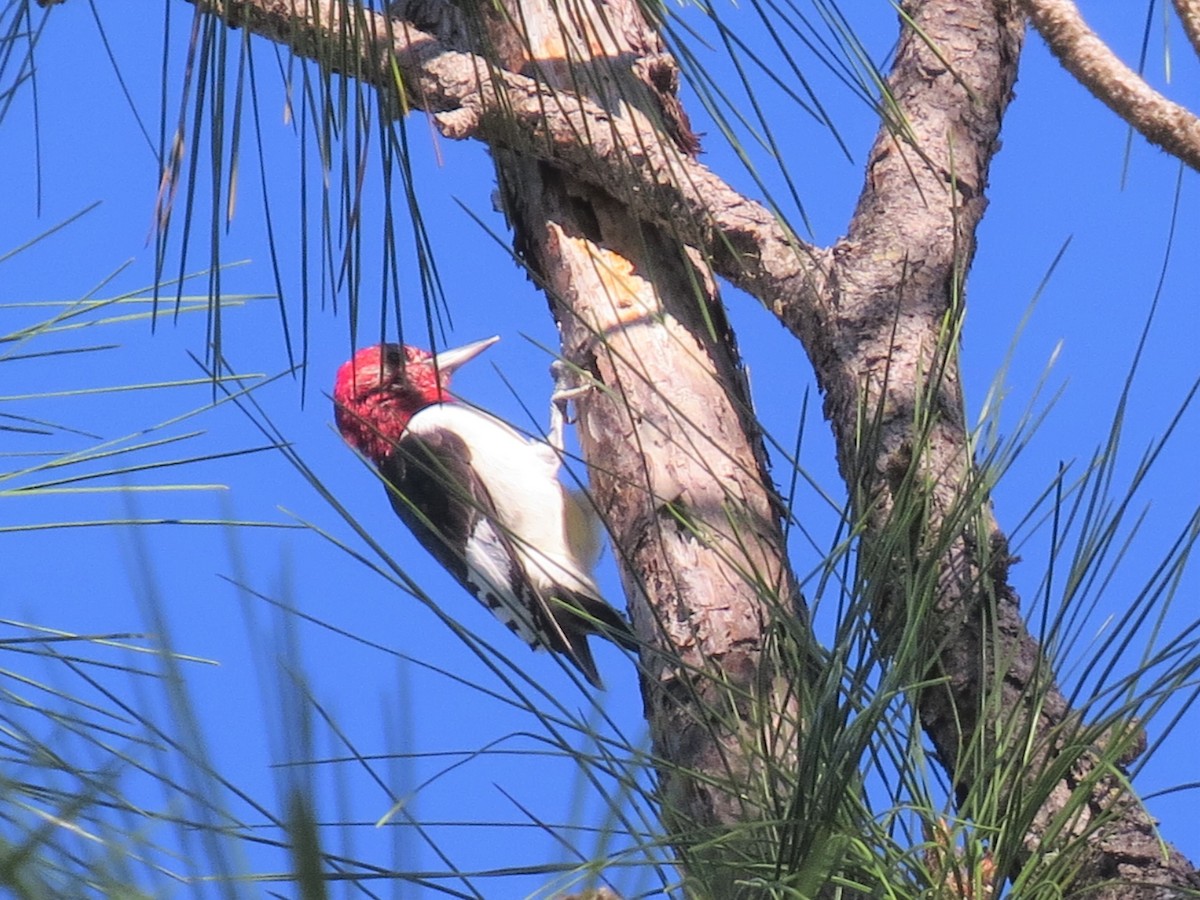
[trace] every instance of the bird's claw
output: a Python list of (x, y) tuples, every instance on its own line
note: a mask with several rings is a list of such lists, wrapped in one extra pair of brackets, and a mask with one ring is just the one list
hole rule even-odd
[(550, 423), (547, 441), (561, 457), (564, 450), (564, 428), (566, 423), (570, 421), (567, 411), (568, 404), (588, 391), (590, 386), (577, 384), (578, 370), (562, 359), (556, 359), (551, 365), (550, 370), (555, 382), (555, 389), (551, 396)]

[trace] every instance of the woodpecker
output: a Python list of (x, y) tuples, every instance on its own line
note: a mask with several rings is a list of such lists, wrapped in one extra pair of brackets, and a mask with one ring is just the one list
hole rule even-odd
[(447, 392), (451, 373), (499, 340), (494, 337), (434, 355), (422, 349), (390, 343), (366, 347), (338, 369), (334, 390), (336, 424), (345, 441), (375, 465), (385, 482), (393, 509), (427, 551), (510, 629), (531, 646), (564, 654), (596, 688), (603, 687), (586, 638), (597, 633), (627, 648), (637, 648), (627, 621), (602, 598), (591, 573), (600, 545), (593, 511), (559, 481), (563, 396), (556, 393), (549, 442), (527, 438), (509, 424), (484, 411), (456, 400)]

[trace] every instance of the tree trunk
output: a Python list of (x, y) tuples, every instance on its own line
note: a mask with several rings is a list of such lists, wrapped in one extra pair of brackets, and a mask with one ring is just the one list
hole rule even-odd
[[(739, 896), (732, 883), (773, 861), (777, 838), (754, 828), (778, 800), (761, 792), (763, 758), (780, 764), (793, 755), (798, 715), (786, 678), (776, 678), (776, 658), (763, 654), (771, 623), (782, 614), (793, 619), (801, 602), (786, 560), (780, 507), (767, 472), (765, 452), (713, 276), (700, 254), (662, 227), (645, 222), (607, 193), (527, 154), (494, 142), (492, 151), (517, 251), (548, 298), (562, 336), (563, 355), (579, 388), (576, 428), (590, 475), (592, 500), (613, 538), (635, 628), (645, 647), (641, 654), (642, 690), (658, 765), (663, 817), (688, 869), (718, 896)], [(513, 2), (471, 21), (443, 4), (403, 5), (402, 13), (448, 42), (481, 50), (493, 65), (587, 97), (620, 120), (636, 122), (637, 137), (671, 155), (693, 152), (698, 147), (674, 95), (677, 71), (634, 0), (575, 7), (568, 18), (552, 0)], [(736, 825), (740, 846), (705, 855), (695, 848), (729, 833)]]
[[(506, 208), (523, 259), (548, 296), (562, 335), (564, 357), (585, 389), (576, 401), (577, 431), (590, 474), (593, 500), (612, 535), (635, 627), (646, 646), (641, 655), (643, 697), (657, 759), (663, 820), (688, 869), (716, 897), (744, 896), (733, 884), (773, 860), (777, 840), (752, 825), (764, 821), (773, 799), (762, 792), (764, 756), (780, 761), (791, 755), (798, 713), (763, 646), (771, 624), (781, 611), (791, 617), (799, 600), (787, 563), (780, 514), (736, 350), (713, 277), (701, 256), (665, 229), (642, 221), (607, 193), (525, 154), (492, 146)], [(505, 21), (491, 16), (486, 35), (500, 51), (499, 64), (565, 91), (573, 89), (622, 119), (636, 121), (639, 139), (684, 154), (696, 146), (674, 94), (677, 72), (634, 0), (575, 6), (568, 18), (554, 0), (508, 0)], [(727, 841), (716, 855), (698, 848), (722, 836)], [(772, 733), (775, 746), (761, 747), (763, 733)]]
[[(1018, 598), (1008, 582), (1007, 542), (990, 509), (989, 490), (971, 456), (960, 382), (958, 338), (964, 287), (986, 201), (988, 170), (1015, 78), (1024, 22), (1010, 0), (967, 3), (911, 2), (905, 7), (908, 17), (887, 83), (895, 102), (894, 121), (885, 122), (868, 158), (866, 182), (846, 237), (835, 246), (829, 317), (822, 332), (805, 341), (826, 394), (826, 412), (836, 435), (841, 470), (856, 500), (855, 514), (866, 521), (862, 560), (879, 602), (876, 627), (886, 636), (915, 614), (931, 666), (911, 679), (935, 685), (916, 694), (921, 723), (952, 779), (961, 803), (998, 767), (1010, 796), (1022, 796), (1054, 764), (1066, 770), (1027, 829), (1024, 863), (1036, 865), (1050, 834), (1056, 847), (1085, 840), (1093, 850), (1072, 888), (1105, 898), (1161, 897), (1164, 886), (1188, 884), (1193, 869), (1174, 849), (1164, 853), (1149, 817), (1112, 768), (1120, 752), (1102, 746), (1098, 729), (1086, 730), (1057, 687), (1051, 666), (1024, 625)], [(917, 532), (909, 547), (896, 547), (897, 516), (909, 516), (921, 509)], [(932, 606), (918, 611), (906, 585), (936, 584)], [(1081, 789), (1092, 797), (1079, 814), (1063, 813)], [(864, 442), (862, 422), (872, 423)], [(1106, 739), (1130, 741), (1119, 732)]]

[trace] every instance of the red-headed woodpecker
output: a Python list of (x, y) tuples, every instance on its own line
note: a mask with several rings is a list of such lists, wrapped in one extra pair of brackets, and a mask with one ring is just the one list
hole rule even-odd
[(626, 620), (602, 599), (591, 573), (600, 542), (592, 510), (560, 483), (561, 417), (552, 424), (552, 444), (527, 438), (501, 419), (451, 398), (447, 389), (450, 374), (499, 339), (492, 338), (434, 355), (416, 348), (388, 343), (364, 348), (338, 370), (334, 391), (336, 424), (345, 440), (374, 464), (386, 482), (393, 509), (421, 543), (458, 581), (527, 643), (564, 654), (595, 687), (601, 684), (586, 637), (599, 633), (632, 650), (637, 646)]

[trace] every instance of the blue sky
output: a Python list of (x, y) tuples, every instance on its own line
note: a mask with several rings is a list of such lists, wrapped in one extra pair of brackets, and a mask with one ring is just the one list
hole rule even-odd
[[(252, 793), (273, 804), (280, 763), (304, 741), (278, 734), (273, 608), (230, 584), (237, 581), (382, 649), (290, 619), (312, 692), (362, 755), (529, 748), (530, 717), (394, 652), (494, 689), (497, 680), (436, 616), (333, 542), (375, 558), (347, 523), (276, 450), (103, 479), (104, 485), (212, 484), (205, 490), (2, 498), (0, 526), (129, 518), (238, 519), (281, 526), (238, 529), (196, 525), (66, 528), (4, 534), (3, 616), (78, 633), (145, 632), (149, 608), (162, 609), (176, 651), (220, 664), (185, 663), (183, 669), (217, 765)], [(1013, 572), (1028, 609), (1035, 609), (1049, 544), (1048, 531), (1017, 526), (1063, 464), (1081, 465), (1107, 437), (1116, 402), (1156, 291), (1159, 305), (1128, 407), (1118, 481), (1130, 478), (1143, 451), (1168, 424), (1197, 374), (1199, 253), (1196, 176), (1134, 136), (1093, 100), (1031, 38), (991, 179), (991, 201), (969, 287), (963, 361), (969, 413), (975, 417), (1026, 313), (1030, 319), (1012, 354), (1000, 427), (1010, 431), (1041, 382), (1062, 395), (995, 495), (997, 511), (1024, 561)], [(125, 101), (87, 3), (55, 7), (37, 49), (37, 144), (33, 140), (34, 94), (25, 89), (2, 121), (0, 255), (99, 200), (99, 205), (62, 231), (0, 265), (0, 334), (42, 316), (7, 304), (80, 298), (100, 285), (98, 297), (139, 290), (154, 283), (153, 227), (162, 77), (160, 11), (126, 5), (102, 9), (106, 34), (150, 142)], [(266, 181), (294, 347), (307, 346), (307, 384), (286, 376), (255, 393), (273, 421), (339, 502), (450, 615), (515, 657), (568, 708), (585, 709), (584, 698), (548, 657), (527, 655), (423, 553), (393, 516), (374, 476), (340, 443), (326, 394), (350, 346), (347, 298), (324, 289), (316, 256), (320, 181), (312, 151), (301, 160), (299, 126), (286, 120), (274, 54), (257, 48)], [(455, 381), (461, 395), (533, 429), (522, 403), (544, 422), (553, 327), (541, 297), (511, 262), (491, 200), (491, 167), (480, 146), (448, 143), (418, 115), (407, 126), (416, 183), (453, 321), (450, 344), (499, 333), (503, 341)], [(206, 315), (193, 312), (114, 325), (45, 338), (39, 349), (117, 342), (110, 351), (8, 362), (0, 391), (0, 413), (41, 416), (112, 440), (196, 409), (196, 416), (161, 433), (197, 437), (135, 456), (140, 460), (226, 453), (264, 445), (249, 418), (228, 405), (205, 410), (213, 394), (207, 384), (38, 400), (20, 399), (36, 392), (203, 378), (187, 351), (203, 354)], [(526, 754), (477, 758), (411, 793), (448, 763), (434, 755), (377, 765), (393, 795), (406, 798), (423, 820), (529, 821), (505, 791), (549, 822), (568, 820), (578, 785), (568, 767)], [(223, 260), (222, 293), (254, 297), (221, 320), (226, 356), (240, 372), (277, 375), (288, 367), (247, 111), (235, 216), (219, 238)], [(861, 185), (861, 163), (876, 126), (868, 110), (810, 60), (811, 76), (854, 158), (847, 161), (828, 131), (792, 106), (779, 106), (773, 124), (819, 243), (840, 235)], [(1200, 502), (1192, 450), (1200, 428), (1195, 410), (1187, 412), (1133, 505), (1146, 516), (1118, 573), (1081, 603), (1094, 603), (1066, 674), (1081, 672), (1111, 616), (1121, 615)], [(793, 444), (803, 391), (811, 390), (802, 463), (818, 483), (840, 497), (831, 444), (805, 361), (793, 339), (748, 299), (729, 291), (727, 299), (766, 427), (785, 445)], [(438, 829), (437, 837), (467, 869), (543, 861), (558, 852), (539, 831), (459, 827)], [(369, 822), (386, 813), (394, 799), (356, 763), (324, 766), (323, 812)], [(1190, 712), (1138, 778), (1145, 793), (1200, 779), (1192, 740), (1200, 721)], [(597, 651), (615, 725), (633, 742), (644, 732), (634, 669), (619, 652)], [(1167, 839), (1200, 860), (1190, 791), (1151, 800)], [(378, 328), (382, 236), (377, 227), (363, 235), (360, 328)], [(421, 286), (407, 226), (399, 226), (400, 306), (411, 334), (423, 335)], [(707, 133), (705, 161), (753, 197), (760, 193), (692, 101), (697, 130)], [(191, 6), (167, 3), (173, 19), (167, 121), (174, 124)], [(1179, 34), (1171, 31), (1172, 95), (1197, 108), (1197, 67)], [(856, 12), (877, 61), (887, 52), (896, 25), (888, 4), (878, 2)], [(90, 437), (0, 434), (4, 455), (87, 447)], [(1104, 10), (1087, 11), (1128, 61), (1136, 59), (1141, 33)], [(1191, 570), (1161, 628), (1172, 635), (1197, 618), (1197, 577)], [(201, 176), (195, 234), (185, 270), (208, 267), (208, 180)], [(817, 541), (831, 541), (837, 519), (814, 491), (796, 501)], [(303, 315), (301, 184), (308, 196), (308, 310)], [(346, 756), (347, 747), (316, 726), (313, 756)], [(1161, 85), (1164, 52), (1160, 28), (1152, 36), (1148, 72)], [(606, 592), (621, 602), (610, 553), (600, 572)], [(361, 847), (395, 837), (366, 826), (353, 830)], [(806, 574), (820, 558), (798, 540), (796, 568)], [(408, 866), (433, 869), (431, 850), (409, 850)], [(760, 159), (764, 181), (782, 198), (779, 174)], [(269, 871), (279, 858), (250, 854), (250, 868)], [(179, 228), (168, 249), (168, 272), (178, 271)], [(517, 896), (532, 885), (506, 881), (495, 896)], [(208, 281), (200, 277), (184, 293), (206, 297)], [(731, 7), (722, 12), (737, 26), (750, 15)], [(1029, 311), (1057, 254), (1064, 256)], [(1179, 186), (1175, 238), (1164, 268)], [(377, 222), (381, 205), (369, 204), (363, 221)], [(339, 783), (353, 809), (336, 809)], [(1137, 667), (1139, 642), (1120, 667)], [(373, 174), (365, 193), (384, 190)]]

